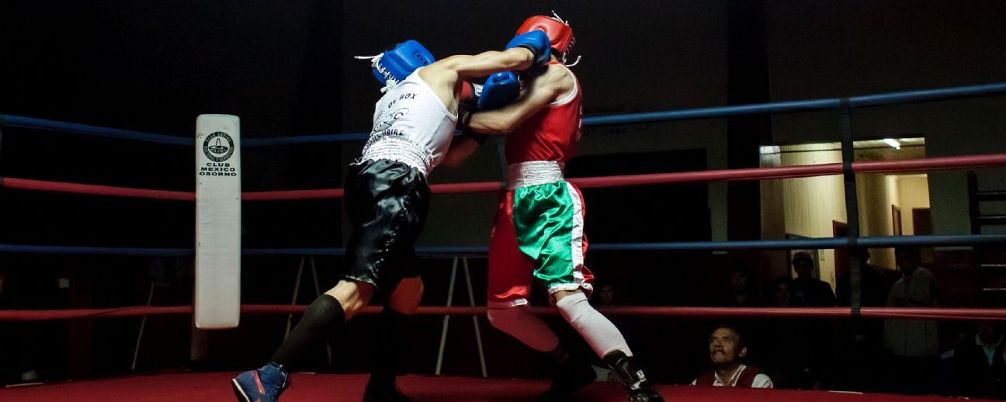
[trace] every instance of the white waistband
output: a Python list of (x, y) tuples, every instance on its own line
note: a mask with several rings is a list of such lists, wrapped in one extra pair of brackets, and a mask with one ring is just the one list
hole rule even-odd
[(404, 139), (393, 137), (385, 137), (375, 142), (368, 144), (363, 151), (362, 160), (381, 160), (379, 159), (392, 160), (406, 164), (419, 170), (425, 177), (428, 173), (432, 159), (422, 147)]
[(523, 187), (563, 181), (562, 167), (560, 163), (556, 161), (529, 161), (508, 165), (507, 186), (510, 190)]

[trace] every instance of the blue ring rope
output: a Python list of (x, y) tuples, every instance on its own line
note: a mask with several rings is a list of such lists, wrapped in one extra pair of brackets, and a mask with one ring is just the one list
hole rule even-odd
[[(714, 107), (626, 114), (592, 116), (584, 117), (582, 122), (584, 126), (597, 126), (708, 118), (716, 118), (743, 115), (841, 109), (844, 100), (852, 108), (867, 107), (958, 98), (987, 96), (1006, 93), (1006, 83), (991, 83), (979, 85), (905, 91), (850, 97), (777, 102), (746, 105)], [(0, 125), (72, 133), (173, 145), (193, 145), (194, 139), (188, 136), (175, 136), (112, 128), (13, 115), (0, 115)], [(368, 133), (354, 133), (326, 134), (263, 138), (246, 138), (243, 142), (243, 147), (251, 147), (364, 141)]]
[(192, 146), (195, 140), (189, 136), (175, 136), (138, 131), (97, 126), (37, 118), (11, 115), (0, 115), (0, 123), (4, 126), (53, 131), (119, 139), (133, 140), (143, 142), (159, 144)]

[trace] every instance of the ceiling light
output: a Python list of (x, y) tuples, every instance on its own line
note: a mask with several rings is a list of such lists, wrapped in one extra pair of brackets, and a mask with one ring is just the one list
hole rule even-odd
[(760, 146), (760, 154), (777, 154), (781, 152), (781, 148), (780, 147), (776, 145), (772, 145), (766, 146), (762, 145), (764, 146)]
[(899, 149), (900, 151), (901, 145), (897, 140), (890, 138), (886, 138), (882, 141), (886, 144), (892, 147), (892, 148)]

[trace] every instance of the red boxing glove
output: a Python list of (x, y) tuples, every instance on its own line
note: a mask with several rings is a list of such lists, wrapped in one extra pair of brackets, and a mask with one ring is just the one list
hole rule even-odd
[(461, 86), (462, 84), (461, 92), (458, 99), (459, 104), (471, 107), (475, 107), (478, 105), (482, 87), (481, 85), (475, 84), (468, 81), (462, 81)]

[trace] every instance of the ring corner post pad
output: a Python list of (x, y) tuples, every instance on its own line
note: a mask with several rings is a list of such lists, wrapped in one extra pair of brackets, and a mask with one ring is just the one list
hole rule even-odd
[(196, 186), (194, 322), (197, 329), (224, 329), (237, 327), (240, 318), (241, 240), (241, 177), (240, 148), (240, 121), (237, 116), (218, 114), (202, 114), (197, 117), (195, 145), (196, 158), (195, 174)]

